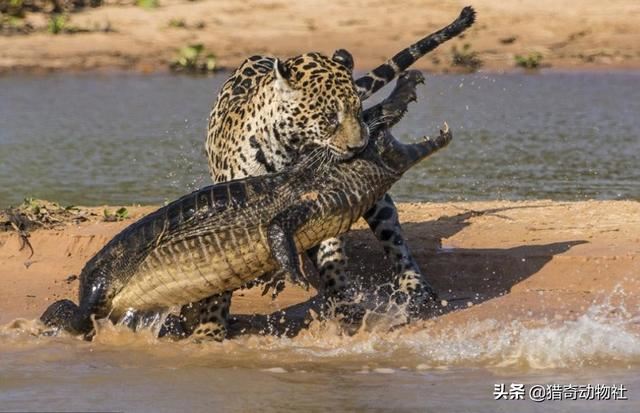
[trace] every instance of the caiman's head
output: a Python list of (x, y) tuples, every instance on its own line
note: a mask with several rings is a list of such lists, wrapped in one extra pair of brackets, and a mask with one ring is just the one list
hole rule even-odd
[(397, 140), (391, 133), (389, 129), (385, 129), (377, 132), (361, 157), (369, 159), (375, 159), (380, 162), (386, 167), (395, 173), (402, 174), (416, 164), (434, 152), (448, 145), (452, 139), (452, 135), (446, 122), (436, 138), (425, 137), (421, 142), (410, 144), (405, 144)]

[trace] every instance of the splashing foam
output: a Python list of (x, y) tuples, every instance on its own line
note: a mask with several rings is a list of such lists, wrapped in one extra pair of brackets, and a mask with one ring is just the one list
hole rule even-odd
[[(332, 321), (313, 321), (308, 328), (293, 338), (249, 335), (221, 343), (211, 342), (197, 344), (189, 341), (171, 342), (156, 339), (151, 329), (134, 333), (123, 326), (114, 326), (104, 321), (98, 322), (98, 333), (92, 344), (98, 349), (102, 346), (134, 349), (159, 354), (187, 355), (196, 364), (205, 359), (214, 362), (251, 360), (266, 364), (285, 365), (303, 362), (353, 364), (359, 365), (371, 363), (383, 369), (412, 366), (420, 370), (424, 369), (450, 367), (498, 367), (546, 369), (607, 366), (615, 365), (626, 366), (640, 364), (640, 308), (629, 309), (624, 305), (624, 293), (619, 289), (601, 304), (594, 304), (583, 314), (572, 320), (538, 320), (534, 326), (522, 320), (504, 321), (488, 319), (457, 324), (430, 320), (416, 323), (388, 331), (388, 326), (394, 325), (394, 321), (384, 320), (377, 314), (378, 323), (363, 328), (354, 335), (346, 335), (337, 323)], [(37, 321), (20, 319), (0, 327), (0, 348), (26, 344), (39, 346), (47, 344), (48, 339), (39, 335), (43, 326)]]
[(428, 321), (402, 327), (390, 332), (373, 328), (367, 331), (363, 329), (353, 336), (342, 335), (334, 322), (313, 322), (308, 329), (292, 339), (267, 337), (235, 340), (255, 350), (286, 351), (289, 355), (310, 356), (320, 359), (365, 357), (378, 356), (380, 363), (392, 367), (412, 365), (422, 369), (451, 366), (464, 367), (480, 366), (487, 367), (515, 367), (539, 369), (570, 368), (586, 366), (600, 366), (640, 364), (640, 309), (628, 310), (623, 303), (611, 304), (614, 299), (625, 295), (619, 290), (600, 304), (593, 304), (583, 315), (571, 320), (539, 320), (534, 327), (523, 321), (500, 321), (493, 319), (478, 321), (469, 321), (463, 324), (439, 323)]

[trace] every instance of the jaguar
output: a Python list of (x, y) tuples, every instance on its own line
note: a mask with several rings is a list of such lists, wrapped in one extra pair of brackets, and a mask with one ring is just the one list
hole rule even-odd
[[(334, 160), (348, 160), (368, 145), (369, 127), (362, 119), (362, 102), (396, 78), (416, 61), (443, 43), (459, 35), (474, 23), (476, 13), (472, 7), (465, 7), (453, 22), (404, 49), (383, 64), (358, 79), (353, 79), (354, 62), (350, 53), (342, 48), (329, 57), (315, 51), (283, 60), (267, 56), (252, 56), (242, 63), (224, 83), (211, 112), (205, 145), (210, 175), (215, 183), (281, 171), (296, 163), (299, 155), (311, 147), (321, 147)], [(382, 244), (385, 254), (394, 261), (394, 283), (397, 290), (403, 292), (412, 313), (417, 314), (425, 303), (437, 296), (419, 269), (406, 244), (393, 200), (387, 193), (364, 216), (372, 231)], [(353, 293), (346, 274), (346, 255), (342, 238), (332, 238), (324, 241), (313, 251), (320, 284), (319, 289), (326, 299), (327, 313), (335, 313), (337, 303), (349, 302)], [(215, 330), (215, 339), (225, 338), (232, 292), (224, 292), (184, 306), (180, 314), (186, 334), (206, 335)]]

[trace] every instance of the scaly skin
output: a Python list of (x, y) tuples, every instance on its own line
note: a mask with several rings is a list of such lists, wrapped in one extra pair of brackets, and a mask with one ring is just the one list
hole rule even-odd
[(172, 306), (187, 304), (215, 294), (236, 289), (250, 281), (277, 268), (282, 268), (298, 277), (304, 278), (298, 256), (327, 238), (341, 235), (376, 202), (407, 169), (435, 151), (447, 145), (452, 137), (447, 127), (438, 137), (409, 145), (396, 141), (387, 129), (379, 132), (362, 153), (352, 160), (334, 163), (320, 149), (307, 154), (296, 167), (284, 172), (208, 186), (183, 197), (152, 213), (131, 225), (117, 235), (85, 265), (80, 276), (80, 306), (65, 299), (50, 306), (41, 318), (48, 325), (62, 328), (75, 333), (89, 333), (92, 329), (91, 316), (117, 321), (129, 311), (162, 311)]

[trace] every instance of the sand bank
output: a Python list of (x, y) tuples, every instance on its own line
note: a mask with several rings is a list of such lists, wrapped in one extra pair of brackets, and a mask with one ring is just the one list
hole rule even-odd
[[(554, 202), (550, 201), (440, 203), (400, 203), (399, 208), (408, 241), (420, 265), (448, 304), (444, 315), (435, 319), (435, 324), (491, 319), (515, 319), (526, 323), (579, 317), (593, 304), (613, 296), (624, 299), (627, 305), (637, 305), (640, 287), (640, 202), (616, 201)], [(76, 225), (69, 224), (57, 229), (33, 231), (29, 239), (35, 252), (30, 259), (28, 249), (20, 250), (20, 237), (14, 232), (0, 232), (0, 325), (17, 318), (36, 318), (54, 300), (65, 298), (77, 300), (78, 281), (69, 276), (79, 274), (85, 262), (115, 234), (134, 220), (151, 211), (154, 207), (128, 207), (132, 219), (119, 222), (103, 222), (100, 207), (95, 210), (100, 213), (89, 221)], [(378, 278), (388, 277), (388, 267), (374, 238), (361, 220), (348, 237), (348, 252), (352, 259), (350, 271), (366, 283), (375, 273)], [(267, 299), (256, 289), (235, 294), (232, 313), (269, 313), (306, 300), (314, 293), (291, 286), (275, 302)]]
[(214, 1), (160, 0), (158, 8), (146, 9), (132, 5), (109, 5), (72, 14), (67, 25), (89, 32), (53, 35), (46, 31), (47, 21), (44, 15), (27, 15), (27, 20), (38, 30), (28, 35), (0, 36), (0, 71), (97, 70), (119, 69), (152, 72), (165, 70), (180, 48), (188, 44), (203, 43), (207, 52), (215, 53), (221, 66), (234, 67), (251, 54), (263, 53), (286, 57), (309, 51), (331, 52), (337, 48), (345, 48), (354, 53), (357, 69), (364, 70), (373, 67), (422, 36), (435, 30), (454, 19), (463, 5), (472, 4), (478, 12), (478, 22), (465, 36), (442, 47), (417, 64), (417, 68), (440, 72), (451, 70), (452, 46), (469, 43), (471, 52), (477, 52), (485, 71), (513, 70), (516, 55), (542, 54), (544, 63), (554, 68), (598, 70), (640, 68), (640, 3), (634, 0), (612, 0), (605, 2), (594, 0), (529, 0), (505, 3), (491, 0), (458, 1), (408, 0), (398, 3), (375, 0), (348, 2), (335, 0), (286, 2), (275, 0), (240, 0)]

